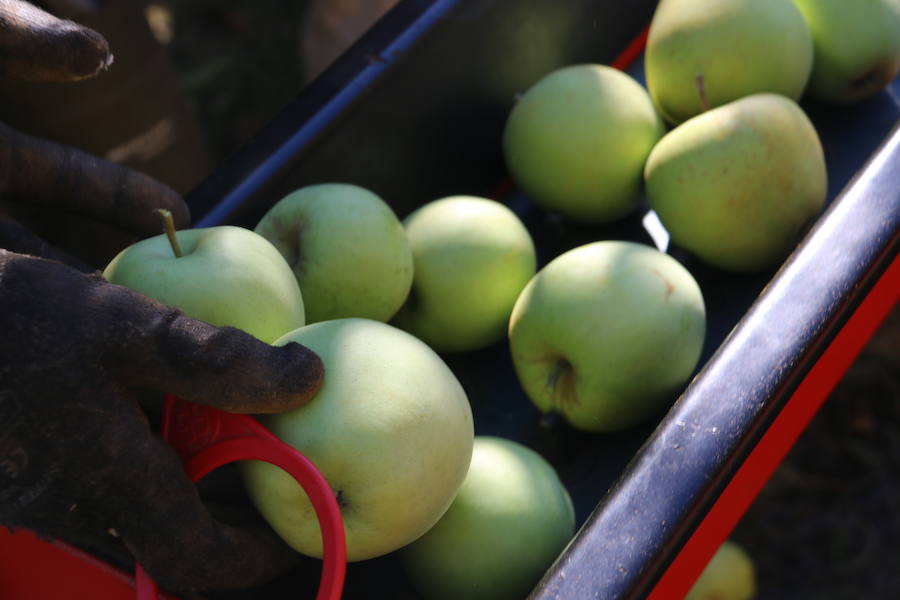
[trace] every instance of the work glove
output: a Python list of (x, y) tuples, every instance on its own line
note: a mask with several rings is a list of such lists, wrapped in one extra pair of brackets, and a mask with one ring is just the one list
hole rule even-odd
[(313, 353), (299, 344), (272, 347), (235, 328), (216, 328), (121, 286), (108, 283), (98, 273), (86, 274), (56, 261), (0, 250), (0, 441), (0, 524), (23, 528), (106, 554), (115, 554), (118, 540), (162, 587), (179, 592), (238, 589), (259, 585), (293, 565), (295, 554), (261, 521), (254, 527), (237, 527), (216, 520), (208, 511), (171, 447), (156, 435), (132, 390), (138, 388), (166, 391), (191, 401), (235, 412), (266, 413), (282, 411), (307, 402), (318, 390), (323, 374), (321, 363)]
[[(106, 282), (98, 271), (54, 247), (11, 218), (0, 217), (0, 524), (63, 540), (124, 564), (139, 563), (163, 588), (180, 593), (240, 589), (262, 584), (292, 565), (298, 556), (255, 514), (213, 515), (185, 474), (176, 453), (158, 436), (137, 399), (137, 390), (167, 391), (188, 400), (234, 412), (267, 413), (286, 410), (309, 401), (322, 383), (323, 367), (315, 353), (295, 343), (275, 348), (237, 329), (213, 327), (128, 289)], [(95, 218), (140, 236), (159, 233), (157, 208), (169, 209), (181, 228), (190, 222), (189, 210), (176, 192), (150, 178), (71, 148), (36, 139), (0, 123), (0, 200), (38, 204)], [(26, 3), (0, 0), (0, 71), (17, 76), (32, 73), (56, 79), (76, 78), (96, 72), (71, 55), (87, 55), (104, 46), (88, 31), (67, 37), (88, 41), (67, 46), (60, 56), (54, 53), (56, 32), (78, 30), (77, 24), (60, 23)], [(98, 53), (98, 70), (109, 64), (108, 51)]]

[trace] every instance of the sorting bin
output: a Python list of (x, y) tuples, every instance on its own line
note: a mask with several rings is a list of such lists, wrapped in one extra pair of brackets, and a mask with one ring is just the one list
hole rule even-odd
[[(465, 388), (474, 410), (476, 434), (500, 435), (530, 445), (552, 463), (574, 499), (579, 532), (533, 591), (533, 598), (680, 598), (742, 514), (900, 294), (900, 263), (897, 259), (900, 207), (900, 79), (887, 90), (855, 106), (838, 108), (802, 101), (823, 142), (829, 176), (828, 206), (792, 255), (779, 268), (753, 274), (726, 273), (704, 265), (682, 249), (667, 244), (664, 249), (690, 269), (703, 290), (708, 318), (706, 345), (695, 376), (666, 408), (639, 426), (614, 434), (585, 433), (543, 418), (518, 385), (505, 341), (478, 352), (443, 355)], [(499, 147), (503, 126), (517, 95), (554, 68), (584, 62), (614, 64), (642, 80), (641, 47), (656, 1), (579, 0), (405, 0), (384, 17), (250, 141), (187, 196), (198, 227), (229, 223), (251, 227), (276, 200), (300, 186), (328, 182), (350, 182), (376, 191), (402, 217), (428, 201), (454, 194), (483, 195), (508, 204), (522, 219), (535, 239), (540, 266), (566, 250), (597, 239), (625, 239), (653, 245), (662, 243), (648, 228), (647, 205), (617, 223), (594, 226), (574, 225), (538, 209), (510, 182)], [(349, 564), (345, 598), (415, 598), (395, 555)], [(314, 595), (317, 563), (311, 560), (270, 584), (229, 598), (278, 600)]]

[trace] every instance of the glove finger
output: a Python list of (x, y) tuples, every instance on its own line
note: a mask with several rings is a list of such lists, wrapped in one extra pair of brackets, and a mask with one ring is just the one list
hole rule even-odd
[(123, 371), (130, 371), (134, 381), (141, 385), (169, 392), (186, 399), (232, 412), (249, 413), (267, 413), (280, 412), (305, 404), (311, 400), (322, 385), (324, 374), (324, 367), (319, 357), (310, 349), (297, 343), (277, 347), (267, 344), (236, 328), (218, 328), (203, 322), (180, 315), (161, 322), (154, 341), (137, 350), (136, 369), (123, 367)]
[[(4, 333), (10, 340), (21, 334), (28, 335), (30, 352), (46, 362), (56, 355), (65, 361), (74, 349), (82, 356), (74, 360), (82, 372), (90, 365), (102, 366), (105, 375), (124, 385), (174, 393), (190, 400), (236, 412), (262, 413), (283, 411), (310, 401), (322, 384), (324, 368), (318, 355), (296, 343), (279, 347), (271, 346), (238, 329), (227, 327), (220, 328), (185, 316), (180, 310), (167, 306), (133, 290), (107, 282), (99, 273), (84, 274), (58, 262), (19, 254), (0, 249), (0, 272), (3, 282), (0, 306), (16, 307), (16, 317)], [(78, 369), (71, 371), (63, 369), (60, 375), (82, 383)]]
[(140, 236), (156, 235), (163, 230), (157, 210), (166, 209), (172, 212), (177, 229), (187, 227), (190, 222), (190, 211), (181, 196), (168, 186), (142, 173), (71, 147), (26, 135), (0, 122), (0, 161), (5, 167), (0, 176), (0, 195), (15, 201), (49, 206), (105, 222)]
[(106, 39), (96, 31), (67, 20), (59, 19), (25, 1), (19, 0), (0, 0), (0, 27), (4, 33), (0, 38), (0, 50), (4, 57), (0, 64), (0, 71), (6, 76), (28, 81), (71, 81), (92, 77), (112, 63), (113, 58)]
[(17, 253), (44, 258), (60, 262), (88, 274), (96, 270), (87, 264), (50, 244), (24, 226), (8, 216), (0, 214), (0, 247)]
[(166, 391), (192, 401), (233, 412), (252, 413), (280, 412), (307, 403), (320, 388), (324, 377), (324, 367), (319, 357), (311, 350), (297, 343), (274, 347), (234, 327), (219, 327), (185, 316), (181, 311), (163, 305), (132, 290), (101, 280), (95, 281), (86, 293), (86, 304), (109, 324), (108, 331), (116, 332), (105, 336), (107, 365), (120, 381), (129, 385)]

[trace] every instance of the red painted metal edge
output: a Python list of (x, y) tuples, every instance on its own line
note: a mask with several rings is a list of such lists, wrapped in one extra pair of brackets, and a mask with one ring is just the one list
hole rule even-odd
[(724, 542), (837, 384), (871, 337), (900, 298), (900, 256), (893, 259), (890, 265), (809, 372), (726, 487), (649, 595), (647, 600), (670, 600), (684, 597), (720, 545)]
[[(44, 541), (25, 529), (12, 532), (5, 528), (0, 528), (0, 597), (4, 600), (32, 600), (58, 598), (91, 598), (97, 600), (132, 600), (135, 596), (134, 580), (129, 575), (101, 560), (70, 545), (56, 541)], [(160, 595), (161, 600), (175, 600), (169, 595)]]
[(641, 54), (644, 51), (649, 33), (649, 26), (647, 26), (642, 31), (619, 55), (610, 65), (614, 68), (625, 71)]

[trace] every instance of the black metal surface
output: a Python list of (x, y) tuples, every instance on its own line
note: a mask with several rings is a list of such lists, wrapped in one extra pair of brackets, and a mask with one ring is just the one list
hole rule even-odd
[[(586, 434), (541, 417), (518, 386), (505, 341), (480, 352), (444, 356), (468, 392), (475, 415), (476, 434), (502, 435), (531, 445), (553, 463), (573, 497), (580, 534), (536, 590), (536, 598), (636, 598), (654, 581), (751, 444), (854, 303), (900, 227), (899, 156), (894, 145), (831, 208), (798, 254), (777, 274), (734, 275), (706, 267), (676, 247), (668, 250), (698, 278), (708, 308), (708, 334), (701, 363), (707, 366), (668, 415), (662, 413), (641, 426), (613, 435)], [(199, 226), (230, 223), (252, 227), (266, 209), (286, 193), (303, 185), (328, 181), (356, 182), (380, 194), (401, 217), (417, 206), (445, 195), (463, 193), (491, 195), (506, 181), (499, 137), (515, 96), (553, 68), (580, 62), (611, 62), (648, 23), (656, 2), (508, 0), (405, 0), (265, 129), (188, 197)], [(804, 104), (823, 140), (829, 172), (829, 203), (861, 168), (900, 119), (900, 81), (888, 91), (855, 107), (840, 110)], [(626, 239), (653, 244), (642, 222), (645, 208), (610, 226), (579, 227), (544, 214), (513, 189), (500, 197), (520, 215), (536, 241), (540, 266), (567, 249), (598, 239)], [(414, 598), (393, 555), (349, 565), (346, 598)], [(239, 598), (285, 599), (306, 592), (317, 579), (318, 562), (309, 561), (284, 578)], [(637, 63), (630, 72), (641, 79), (641, 66)]]

